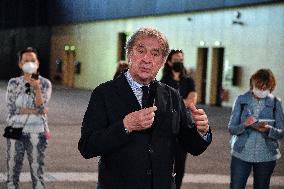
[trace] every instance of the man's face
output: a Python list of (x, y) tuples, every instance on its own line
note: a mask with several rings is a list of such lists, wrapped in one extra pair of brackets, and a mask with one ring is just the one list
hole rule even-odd
[(171, 67), (174, 63), (180, 62), (183, 62), (184, 60), (183, 54), (180, 52), (178, 53), (176, 53), (172, 55), (171, 59), (172, 60), (168, 62)]
[(156, 76), (159, 70), (162, 66), (164, 62), (164, 58), (162, 52), (161, 46), (159, 42), (156, 38), (150, 37), (139, 37), (141, 38), (137, 38), (128, 56), (129, 62), (129, 69), (130, 73), (134, 80), (142, 84), (149, 84)]

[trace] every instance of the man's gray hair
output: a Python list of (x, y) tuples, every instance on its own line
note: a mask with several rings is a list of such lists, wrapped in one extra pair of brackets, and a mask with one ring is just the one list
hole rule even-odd
[(148, 27), (144, 27), (139, 29), (135, 32), (133, 34), (128, 40), (125, 47), (127, 55), (129, 55), (129, 54), (133, 48), (135, 42), (138, 38), (143, 37), (152, 37), (158, 39), (159, 42), (161, 47), (163, 57), (165, 58), (168, 56), (169, 50), (169, 46), (168, 41), (165, 35), (161, 32), (154, 28)]

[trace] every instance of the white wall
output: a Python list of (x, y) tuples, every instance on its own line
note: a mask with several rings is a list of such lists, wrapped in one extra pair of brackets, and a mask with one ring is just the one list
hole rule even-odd
[[(284, 80), (284, 56), (283, 52), (284, 46), (284, 3), (279, 4), (265, 5), (261, 6), (210, 11), (190, 13), (175, 15), (106, 21), (66, 26), (58, 26), (53, 28), (53, 37), (57, 38), (68, 35), (76, 45), (77, 49), (77, 59), (82, 62), (82, 73), (76, 77), (75, 86), (82, 88), (94, 88), (100, 83), (111, 79), (115, 71), (117, 58), (117, 44), (119, 32), (133, 32), (139, 28), (145, 26), (149, 26), (156, 27), (167, 35), (171, 48), (176, 48), (183, 49), (185, 53), (185, 63), (187, 68), (196, 68), (197, 48), (200, 47), (200, 41), (204, 41), (206, 47), (210, 47), (208, 61), (208, 84), (210, 84), (211, 61), (211, 48), (215, 46), (215, 41), (221, 41), (221, 46), (225, 48), (225, 55), (224, 59), (227, 64), (241, 66), (243, 72), (241, 86), (235, 87), (229, 85), (223, 86), (230, 91), (230, 99), (228, 103), (224, 103), (225, 106), (231, 106), (237, 95), (242, 93), (248, 90), (248, 83), (250, 75), (260, 68), (270, 68), (274, 73), (278, 82), (275, 92), (276, 95), (284, 99), (284, 87), (280, 85)], [(241, 20), (245, 25), (233, 25), (232, 22), (236, 11), (241, 12)], [(209, 89), (210, 85), (207, 85), (207, 103), (209, 100)], [(188, 21), (189, 16), (192, 20)], [(59, 44), (52, 48), (58, 47)]]

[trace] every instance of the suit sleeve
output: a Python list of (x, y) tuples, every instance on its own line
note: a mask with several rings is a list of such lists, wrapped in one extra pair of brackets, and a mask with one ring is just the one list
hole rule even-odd
[(98, 86), (93, 92), (86, 111), (84, 116), (81, 131), (81, 137), (78, 144), (78, 148), (82, 156), (87, 159), (97, 156), (101, 156), (112, 152), (118, 149), (129, 140), (129, 136), (126, 133), (124, 129), (123, 121), (121, 120), (115, 123), (111, 124), (108, 123), (107, 110), (104, 101), (102, 90)]
[(186, 151), (195, 156), (202, 154), (207, 148), (211, 142), (212, 140), (212, 136), (211, 129), (207, 134), (207, 140), (204, 139), (198, 132), (194, 122), (193, 121), (190, 111), (186, 109), (184, 104), (182, 100), (179, 100), (180, 110), (180, 116), (181, 114), (180, 121), (180, 130), (178, 134), (178, 140), (180, 144)]

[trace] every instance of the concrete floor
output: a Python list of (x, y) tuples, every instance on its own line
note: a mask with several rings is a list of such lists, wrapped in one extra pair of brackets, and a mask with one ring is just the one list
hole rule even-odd
[[(62, 87), (57, 86), (53, 88), (53, 92), (49, 107), (49, 121), (50, 129), (52, 133), (52, 137), (48, 145), (48, 149), (46, 155), (46, 171), (51, 172), (97, 172), (97, 159), (86, 160), (82, 158), (77, 149), (77, 145), (80, 135), (81, 122), (88, 103), (91, 92), (90, 90), (67, 89)], [(198, 106), (204, 108), (208, 115), (213, 134), (213, 141), (207, 151), (198, 157), (188, 156), (186, 172), (193, 174), (216, 174), (229, 175), (229, 165), (230, 159), (229, 140), (230, 136), (227, 130), (227, 125), (230, 113), (230, 108), (223, 108), (203, 106)], [(47, 188), (54, 189), (82, 189), (95, 188), (96, 182), (53, 182), (47, 184)], [(3, 133), (7, 111), (5, 105), (5, 91), (6, 83), (0, 82), (0, 100), (1, 104), (0, 109), (1, 112), (0, 117), (0, 133)], [(204, 189), (208, 188), (213, 189), (223, 189), (228, 188), (228, 184), (199, 184), (185, 183), (182, 189)], [(6, 172), (5, 154), (6, 148), (6, 142), (4, 138), (0, 137), (0, 166), (0, 172)], [(278, 162), (273, 176), (284, 176), (284, 161), (282, 157)], [(31, 183), (22, 183), (21, 188), (26, 189), (31, 188)], [(23, 171), (28, 172), (29, 170), (27, 160), (25, 159)], [(284, 188), (284, 186), (274, 186), (270, 188), (277, 189)], [(0, 189), (4, 188), (4, 184), (0, 182)], [(284, 153), (283, 144), (280, 150)]]

